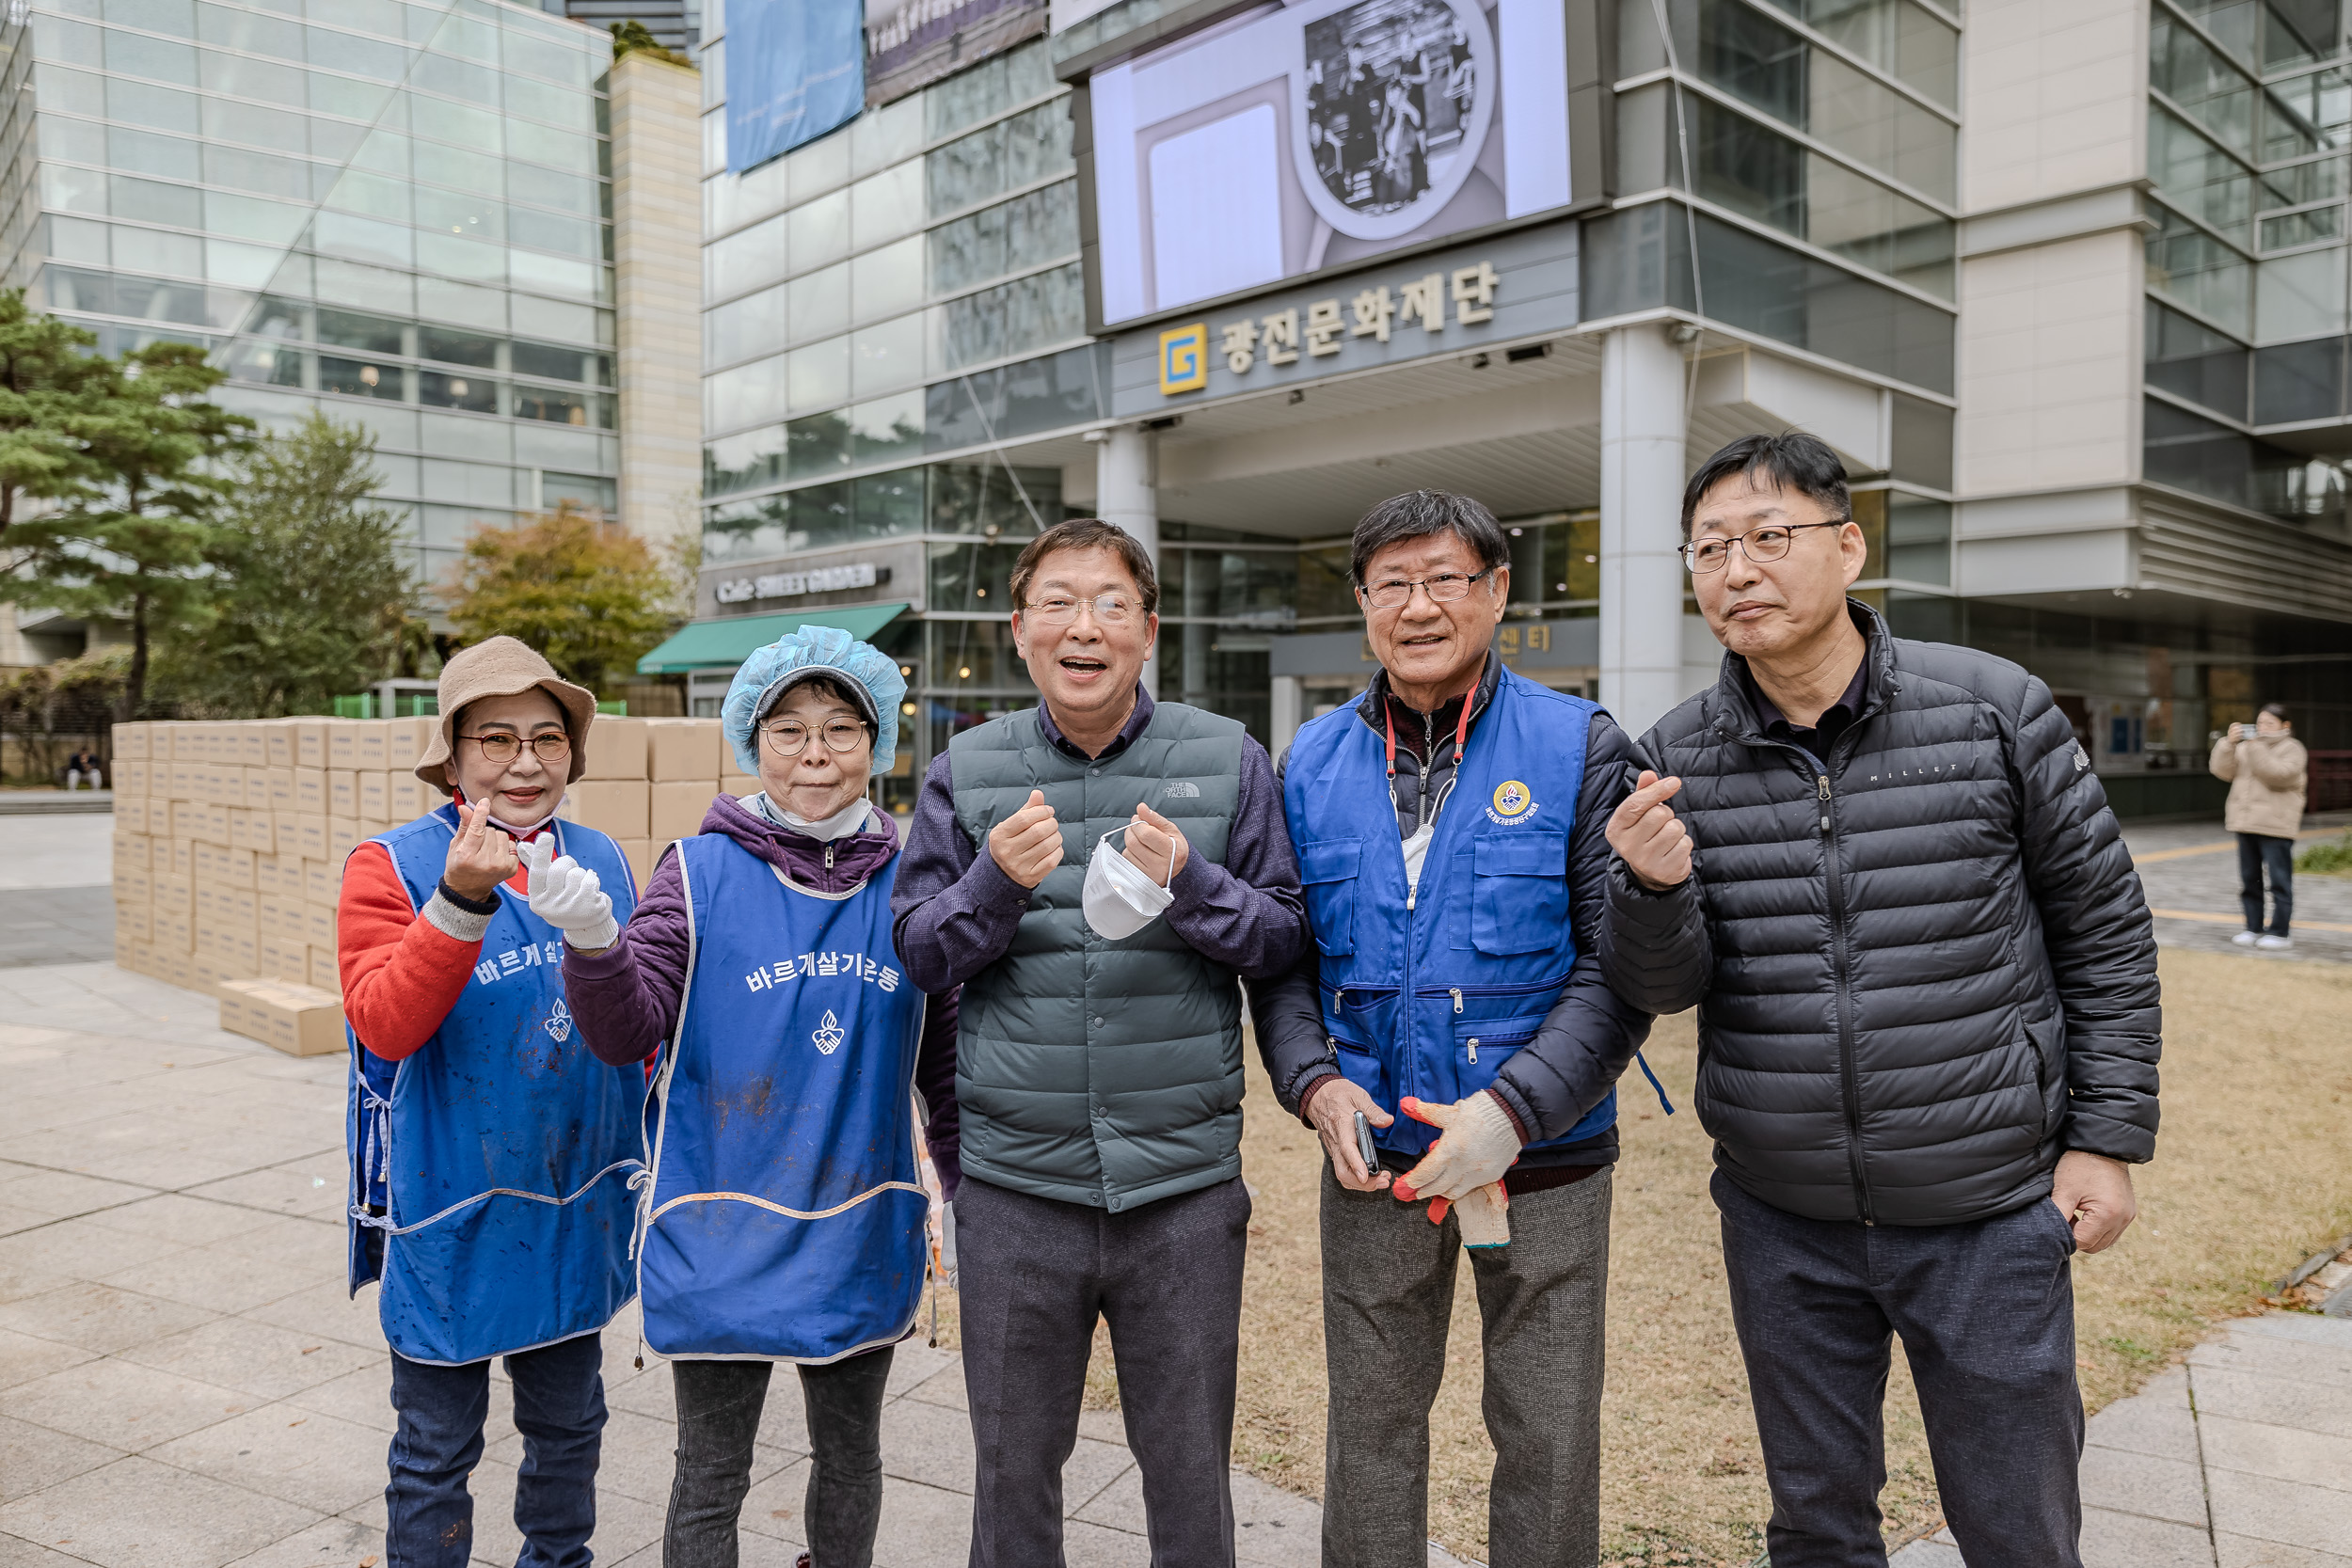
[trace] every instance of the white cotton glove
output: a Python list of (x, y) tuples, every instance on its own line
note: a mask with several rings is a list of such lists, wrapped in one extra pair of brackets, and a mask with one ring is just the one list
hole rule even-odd
[[(1483, 1091), (1453, 1104), (1434, 1104), (1406, 1096), (1400, 1104), (1406, 1116), (1442, 1130), (1442, 1135), (1413, 1170), (1394, 1181), (1393, 1192), (1404, 1202), (1428, 1196), (1462, 1204), (1473, 1191), (1496, 1183), (1518, 1158), (1522, 1145), (1509, 1116), (1495, 1097)], [(1442, 1220), (1442, 1211), (1433, 1214), (1433, 1220)]]
[[(1466, 1248), (1483, 1248), (1507, 1245), (1511, 1240), (1507, 1214), (1508, 1194), (1500, 1181), (1474, 1189), (1454, 1207), (1462, 1243)], [(1430, 1211), (1441, 1220), (1445, 1199), (1433, 1199)]]
[(551, 835), (544, 834), (521, 846), (519, 857), (528, 871), (529, 905), (535, 915), (564, 932), (565, 941), (573, 947), (593, 953), (612, 946), (620, 929), (612, 915), (611, 897), (601, 890), (599, 876), (568, 856), (555, 857)]

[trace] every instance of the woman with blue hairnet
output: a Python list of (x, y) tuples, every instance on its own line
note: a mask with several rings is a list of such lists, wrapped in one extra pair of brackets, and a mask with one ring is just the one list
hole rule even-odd
[[(662, 1555), (666, 1568), (735, 1568), (739, 1522), (773, 1362), (799, 1366), (812, 1456), (802, 1533), (819, 1568), (867, 1568), (882, 1506), (879, 1421), (894, 1343), (912, 1333), (926, 1275), (928, 1196), (916, 1179), (911, 1088), (925, 1104), (925, 1134), (946, 1194), (956, 1191), (955, 993), (927, 999), (902, 974), (892, 942), (890, 903), (899, 845), (893, 820), (867, 801), (868, 781), (891, 767), (905, 685), (895, 660), (834, 629), (807, 627), (755, 654), (739, 670), (722, 709), (727, 740), (762, 792), (715, 799), (698, 834), (666, 848), (628, 926), (601, 949), (567, 949), (564, 980), (578, 1027), (599, 1060), (619, 1064), (660, 1056), (647, 1106), (649, 1185), (640, 1197), (638, 1256), (645, 1342), (671, 1359), (680, 1434)], [(532, 909), (552, 923), (598, 934), (609, 915), (595, 874), (559, 861), (532, 879)]]

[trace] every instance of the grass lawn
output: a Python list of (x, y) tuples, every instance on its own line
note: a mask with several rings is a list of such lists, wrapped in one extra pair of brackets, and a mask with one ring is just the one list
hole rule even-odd
[[(2115, 1249), (2075, 1261), (2081, 1378), (2090, 1410), (2127, 1395), (2228, 1317), (2259, 1310), (2277, 1278), (2312, 1252), (2352, 1232), (2352, 1161), (2344, 1154), (2352, 1095), (2352, 969), (2167, 949), (2162, 960), (2167, 1022), (2163, 1126), (2156, 1162), (2136, 1172), (2140, 1218)], [(1693, 1018), (1661, 1020), (1646, 1053), (1681, 1112), (1669, 1120), (1636, 1070), (1619, 1089), (1625, 1148), (1615, 1179), (1602, 1482), (1604, 1560), (1613, 1568), (1749, 1564), (1760, 1550), (1769, 1500), (1722, 1279), (1716, 1213), (1706, 1193), (1711, 1154), (1688, 1103), (1696, 1055)], [(1316, 1212), (1319, 1152), (1311, 1133), (1280, 1111), (1252, 1057), (1244, 1148), (1245, 1175), (1256, 1191), (1244, 1311), (1235, 1462), (1273, 1483), (1310, 1497), (1321, 1495), (1326, 1388)], [(1481, 1421), (1477, 1317), (1467, 1263), (1460, 1272), (1446, 1382), (1432, 1416), (1431, 1529), (1438, 1542), (1466, 1559), (1486, 1560), (1486, 1482), (1493, 1459)], [(1901, 1355), (1896, 1356), (1887, 1419), (1887, 1539), (1898, 1544), (1931, 1530), (1941, 1518), (1916, 1402)], [(1089, 1403), (1116, 1405), (1106, 1338), (1099, 1335)], [(941, 1311), (941, 1343), (955, 1344), (952, 1295)]]

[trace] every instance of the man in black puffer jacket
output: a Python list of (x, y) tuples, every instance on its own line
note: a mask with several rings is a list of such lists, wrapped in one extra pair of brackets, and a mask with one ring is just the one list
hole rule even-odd
[(1677, 707), (1643, 739), (1653, 765), (1610, 823), (1617, 862), (1598, 943), (1604, 971), (1624, 1000), (1648, 1013), (1701, 1006), (1697, 1114), (1715, 1143), (1726, 1270), (1775, 1506), (1767, 1536), (1773, 1568), (1883, 1565), (1876, 1496), (1884, 1479), (1880, 1418), (1892, 1334), (1910, 1355), (1947, 1519), (1971, 1568), (2076, 1568), (2083, 1415), (2076, 1382), (2069, 1257), (2110, 1245), (2134, 1215), (2128, 1166), (2153, 1155), (2160, 1027), (2155, 946), (2144, 896), (2089, 758), (2044, 685), (2013, 663), (1965, 648), (1894, 639), (1876, 610), (1844, 596), (1867, 557), (1836, 456), (1810, 436), (1735, 441), (1692, 476), (1682, 517), (1696, 599), (1727, 653), (1718, 685)]

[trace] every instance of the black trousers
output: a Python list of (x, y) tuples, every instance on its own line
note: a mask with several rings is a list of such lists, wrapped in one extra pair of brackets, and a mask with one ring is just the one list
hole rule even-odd
[(1109, 1324), (1128, 1444), (1139, 1467), (1153, 1568), (1232, 1568), (1235, 1547), (1230, 1474), (1243, 1265), (1250, 1201), (1239, 1178), (1118, 1213), (1015, 1193), (966, 1174), (954, 1202), (964, 1369), (977, 1457), (971, 1568), (1062, 1568), (1062, 1466), (1075, 1448), (1086, 1371), (1098, 1316)]
[(1886, 1561), (1876, 1498), (1885, 1481), (1882, 1421), (1892, 1335), (1900, 1335), (1915, 1383), (1946, 1518), (1970, 1568), (2081, 1568), (2078, 1470), (2086, 1426), (2076, 1379), (2070, 1259), (2074, 1248), (2070, 1225), (2046, 1197), (1988, 1219), (1940, 1227), (1878, 1227), (1803, 1219), (1749, 1196), (1718, 1171), (1711, 1187), (1720, 1210), (1732, 1314), (1745, 1361), (1773, 1505), (1766, 1537), (1772, 1568), (1881, 1568)]
[[(671, 1363), (678, 1427), (675, 1472), (663, 1539), (663, 1568), (738, 1568), (739, 1513), (750, 1481), (754, 1452), (773, 1363), (680, 1359)], [(879, 1425), (894, 1348), (887, 1346), (833, 1363), (798, 1367), (812, 1454), (803, 1516), (814, 1568), (870, 1568), (883, 1497)]]
[(2264, 877), (2267, 871), (2271, 907), (2270, 934), (2288, 937), (2293, 908), (2293, 877), (2294, 839), (2242, 832), (2236, 835), (2241, 883), (2241, 903), (2249, 931), (2264, 930)]

